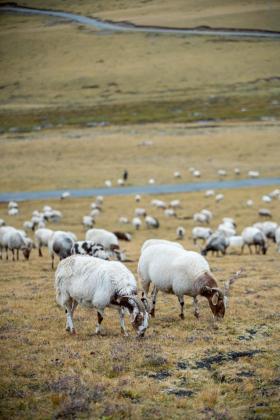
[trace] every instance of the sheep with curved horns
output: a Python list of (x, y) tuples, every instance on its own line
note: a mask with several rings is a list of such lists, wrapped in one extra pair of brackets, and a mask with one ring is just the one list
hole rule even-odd
[(119, 242), (117, 236), (113, 233), (104, 229), (100, 229), (94, 228), (87, 231), (85, 239), (92, 242), (101, 244), (102, 245), (109, 256), (116, 257), (118, 260), (123, 261), (126, 259), (125, 252), (120, 250)]
[(138, 266), (138, 274), (146, 297), (147, 296), (151, 282), (154, 286), (151, 297), (152, 298), (151, 315), (154, 316), (155, 312), (156, 299), (158, 291), (175, 294), (177, 297), (181, 307), (180, 317), (184, 320), (184, 294), (193, 297), (194, 310), (194, 314), (198, 319), (199, 313), (197, 296), (202, 296), (206, 297), (215, 319), (219, 319), (224, 317), (230, 286), (241, 273), (236, 273), (235, 277), (231, 277), (225, 284), (224, 290), (220, 289), (210, 269), (208, 262), (198, 253), (181, 249), (177, 247), (166, 244), (159, 244), (145, 248), (141, 254)]
[(55, 276), (56, 299), (58, 304), (66, 310), (67, 317), (66, 326), (66, 330), (75, 335), (75, 330), (73, 322), (73, 314), (78, 304), (91, 308), (97, 308), (97, 313), (98, 321), (96, 329), (96, 334), (100, 333), (100, 328), (104, 315), (104, 311), (106, 307), (111, 307), (119, 310), (121, 330), (126, 336), (126, 331), (124, 321), (124, 312), (126, 308), (129, 312), (131, 317), (131, 322), (139, 337), (143, 337), (148, 326), (148, 320), (149, 316), (145, 306), (147, 301), (144, 297), (142, 301), (137, 297), (137, 285), (134, 276), (122, 263), (113, 261), (108, 262), (104, 260), (88, 256), (84, 256), (75, 255), (67, 258), (59, 263)]

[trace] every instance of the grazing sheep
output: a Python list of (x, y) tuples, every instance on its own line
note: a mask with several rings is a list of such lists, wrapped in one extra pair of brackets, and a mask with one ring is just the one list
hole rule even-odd
[(6, 224), (4, 220), (2, 219), (0, 219), (0, 227), (7, 225)]
[(155, 199), (151, 201), (151, 205), (157, 208), (166, 209), (167, 207), (167, 203), (161, 200)]
[(167, 217), (177, 217), (177, 215), (174, 209), (172, 209), (168, 208), (170, 209), (165, 209), (164, 211), (164, 215)]
[(136, 281), (133, 275), (121, 262), (107, 261), (92, 257), (74, 255), (60, 262), (56, 271), (55, 278), (56, 297), (57, 303), (65, 309), (67, 315), (66, 330), (75, 335), (75, 330), (73, 322), (73, 314), (78, 304), (91, 308), (96, 308), (98, 321), (96, 329), (96, 334), (100, 333), (100, 329), (106, 307), (113, 307), (119, 311), (120, 319), (121, 331), (126, 335), (124, 320), (124, 309), (128, 310), (130, 314), (132, 324), (139, 337), (143, 337), (148, 326), (148, 314), (145, 306), (146, 300), (141, 301), (137, 296), (137, 286)]
[(209, 223), (209, 219), (208, 219), (207, 215), (204, 214), (200, 212), (198, 212), (193, 215), (193, 219), (195, 222), (202, 223)]
[(96, 204), (100, 206), (102, 205), (104, 201), (104, 197), (100, 195), (99, 194), (96, 198)]
[(148, 229), (150, 228), (155, 229), (159, 228), (160, 227), (160, 223), (159, 223), (158, 219), (152, 216), (147, 215), (145, 218), (145, 222)]
[(241, 253), (243, 252), (244, 240), (242, 236), (232, 236), (228, 238), (229, 244), (229, 248), (231, 249), (240, 250), (240, 254)]
[(8, 215), (10, 216), (14, 216), (18, 215), (19, 211), (18, 208), (12, 208), (8, 210)]
[(262, 197), (262, 201), (266, 203), (270, 203), (272, 200), (272, 198), (268, 195), (263, 195)]
[(117, 180), (117, 184), (120, 186), (124, 186), (125, 184), (125, 183), (124, 179), (120, 178)]
[(107, 188), (111, 188), (112, 187), (112, 183), (111, 180), (106, 180), (104, 183)]
[(269, 194), (270, 197), (274, 199), (279, 199), (280, 197), (280, 189), (276, 189), (274, 190), (270, 193)]
[(173, 175), (174, 175), (174, 178), (181, 178), (181, 173), (179, 171), (175, 171)]
[(271, 218), (272, 216), (272, 214), (270, 210), (265, 208), (261, 208), (260, 210), (259, 208), (258, 215), (262, 217), (266, 217)]
[(219, 225), (217, 229), (217, 232), (219, 232), (223, 233), (224, 236), (228, 238), (232, 236), (236, 235), (236, 231), (232, 225), (233, 224), (227, 223), (223, 223)]
[(53, 210), (47, 211), (46, 210), (43, 214), (44, 220), (47, 220), (48, 222), (59, 223), (62, 218), (62, 213), (60, 211), (51, 209)]
[(227, 175), (227, 174), (226, 170), (222, 169), (219, 169), (217, 172), (217, 174), (221, 177), (223, 177)]
[(207, 223), (210, 223), (213, 217), (213, 213), (209, 210), (207, 209), (202, 209), (200, 213), (205, 215), (207, 219)]
[(200, 239), (204, 242), (212, 235), (212, 231), (210, 228), (202, 227), (194, 227), (192, 231), (192, 236), (194, 244), (196, 245), (197, 240)]
[(98, 208), (93, 209), (90, 213), (90, 216), (94, 219), (99, 216), (101, 212), (100, 211)]
[(109, 257), (104, 248), (101, 244), (95, 244), (94, 242), (90, 241), (78, 241), (73, 244), (73, 245), (71, 249), (71, 255), (87, 255), (106, 260), (109, 260)]
[(8, 204), (8, 210), (14, 208), (18, 209), (18, 203), (14, 201), (10, 201)]
[(229, 246), (229, 241), (227, 237), (222, 233), (224, 232), (216, 232), (210, 236), (207, 240), (204, 248), (202, 249), (201, 254), (205, 257), (209, 251), (212, 251), (212, 255), (215, 252), (218, 257), (221, 251), (222, 255), (226, 255), (226, 251), (228, 246)]
[(247, 207), (252, 207), (254, 205), (254, 201), (252, 199), (248, 199), (246, 202)]
[(143, 208), (136, 208), (134, 212), (134, 215), (137, 217), (145, 217), (146, 215), (146, 210)]
[(261, 230), (265, 235), (267, 239), (272, 239), (273, 242), (276, 242), (275, 234), (278, 227), (278, 224), (274, 222), (270, 221), (265, 221), (267, 222), (260, 223), (256, 223), (252, 226)]
[(124, 261), (126, 257), (124, 251), (120, 250), (119, 244), (117, 236), (113, 233), (104, 229), (98, 229), (94, 228), (94, 229), (87, 230), (85, 239), (102, 245), (109, 256), (116, 257), (119, 261)]
[(87, 230), (89, 229), (92, 228), (95, 223), (95, 221), (91, 215), (86, 215), (88, 216), (83, 216), (83, 218), (82, 223), (86, 231)]
[(122, 216), (118, 218), (120, 219), (118, 220), (120, 224), (128, 224), (129, 223), (129, 219), (126, 217)]
[(255, 171), (252, 170), (248, 171), (248, 176), (251, 178), (258, 178), (260, 175), (259, 171)]
[(215, 191), (213, 190), (207, 190), (205, 193), (205, 197), (211, 197), (215, 195)]
[(49, 252), (51, 256), (52, 266), (52, 270), (54, 267), (54, 259), (55, 253), (60, 259), (60, 260), (64, 259), (71, 255), (71, 250), (74, 243), (77, 239), (75, 235), (71, 232), (57, 231), (53, 233), (53, 234), (50, 238), (48, 244)]
[(201, 172), (198, 170), (194, 170), (192, 173), (193, 176), (198, 178), (199, 177), (201, 176)]
[(60, 197), (61, 200), (68, 198), (71, 196), (70, 192), (66, 191), (62, 193)]
[(141, 200), (141, 195), (137, 194), (135, 196), (135, 200), (136, 202), (140, 202)]
[(242, 248), (242, 253), (245, 246), (246, 245), (248, 246), (250, 254), (252, 254), (251, 246), (254, 245), (255, 247), (255, 253), (259, 253), (261, 250), (263, 254), (266, 254), (267, 250), (267, 244), (265, 235), (262, 231), (257, 228), (253, 227), (246, 227), (243, 231), (241, 235), (244, 241), (244, 244)]
[(177, 239), (179, 240), (183, 240), (185, 236), (186, 232), (185, 228), (181, 226), (179, 226), (176, 230)]
[(44, 228), (39, 228), (39, 229), (35, 231), (35, 241), (36, 245), (38, 248), (38, 253), (39, 257), (42, 257), (43, 256), (42, 251), (42, 247), (48, 247), (48, 244), (50, 239), (54, 233), (54, 231), (50, 229)]
[(216, 202), (219, 202), (223, 200), (224, 199), (224, 195), (220, 193), (221, 194), (217, 194), (215, 197)]
[(198, 318), (199, 312), (197, 296), (201, 295), (207, 298), (213, 314), (216, 319), (224, 317), (230, 283), (234, 281), (231, 279), (225, 284), (225, 291), (219, 289), (216, 281), (210, 270), (208, 262), (198, 253), (191, 251), (187, 251), (168, 244), (158, 244), (145, 248), (141, 254), (138, 265), (138, 274), (146, 297), (148, 294), (150, 283), (153, 283), (154, 287), (151, 297), (152, 297), (151, 315), (155, 316), (156, 297), (159, 290), (166, 293), (176, 294), (181, 307), (180, 317), (184, 320), (184, 294), (193, 297), (194, 311), (194, 315)]
[(235, 168), (234, 171), (235, 175), (240, 175), (240, 169), (239, 168)]
[(21, 250), (25, 259), (28, 260), (33, 247), (33, 241), (29, 238), (23, 235), (21, 231), (14, 229), (10, 229), (6, 231), (7, 232), (3, 235), (2, 242), (3, 246), (6, 250), (6, 259), (8, 259), (8, 248), (12, 253), (13, 258), (12, 256), (13, 261), (15, 261), (15, 257), (14, 253), (16, 250), (17, 260), (19, 260), (19, 251)]
[(142, 224), (142, 222), (140, 218), (138, 217), (134, 217), (132, 220), (132, 225), (136, 228), (134, 229), (139, 230)]
[(163, 239), (147, 239), (143, 244), (141, 248), (141, 255), (145, 249), (151, 246), (163, 244), (163, 245), (167, 245), (174, 246), (176, 247), (184, 250), (184, 248), (180, 243)]
[(15, 231), (17, 230), (13, 227), (11, 226), (4, 226), (0, 227), (0, 259), (2, 259), (3, 248), (4, 249), (6, 250), (6, 259), (8, 259), (8, 254), (7, 256), (8, 251), (8, 247), (3, 241), (4, 236), (7, 232), (11, 231)]
[(150, 185), (156, 184), (155, 183), (155, 179), (151, 178), (150, 178), (148, 182)]
[(175, 199), (175, 200), (170, 201), (169, 206), (174, 209), (183, 207), (181, 205), (181, 201), (179, 199)]

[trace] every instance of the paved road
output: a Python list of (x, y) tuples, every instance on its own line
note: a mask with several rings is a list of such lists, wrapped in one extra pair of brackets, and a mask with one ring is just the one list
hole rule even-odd
[[(243, 179), (239, 180), (217, 181), (201, 182), (182, 184), (149, 185), (125, 187), (107, 188), (97, 188), (68, 190), (72, 197), (92, 197), (98, 195), (111, 196), (141, 194), (156, 194), (179, 193), (200, 191), (204, 191), (208, 189), (220, 190), (223, 189), (235, 189), (247, 187), (268, 186), (276, 186), (280, 187), (280, 178), (264, 178), (262, 179)], [(61, 194), (66, 190), (56, 190), (54, 191), (19, 192), (14, 192), (0, 193), (0, 202), (7, 202), (12, 200), (19, 201), (23, 201), (42, 200), (60, 198)]]
[(177, 28), (159, 27), (135, 25), (131, 23), (117, 23), (110, 21), (103, 21), (99, 19), (61, 11), (31, 8), (19, 6), (13, 6), (5, 5), (0, 8), (0, 12), (8, 12), (35, 15), (33, 14), (46, 15), (61, 18), (69, 21), (94, 27), (99, 30), (119, 32), (134, 32), (155, 33), (190, 35), (200, 35), (226, 37), (265, 38), (280, 39), (280, 32), (274, 31), (254, 29), (219, 28), (212, 28), (208, 27), (198, 28)]

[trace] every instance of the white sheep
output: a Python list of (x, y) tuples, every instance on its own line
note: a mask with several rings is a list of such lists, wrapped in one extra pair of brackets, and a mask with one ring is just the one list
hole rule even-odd
[(68, 198), (71, 196), (70, 192), (66, 191), (62, 193), (60, 197), (61, 200)]
[(107, 188), (111, 188), (112, 186), (112, 181), (110, 180), (105, 180), (105, 182), (104, 183)]
[(16, 231), (16, 229), (14, 227), (10, 226), (4, 226), (0, 227), (0, 259), (2, 259), (3, 248), (4, 249), (6, 250), (6, 259), (8, 259), (8, 246), (4, 244), (3, 239), (5, 234), (10, 231), (12, 230)]
[(177, 227), (176, 231), (177, 239), (182, 240), (184, 239), (186, 232), (185, 228), (182, 226), (178, 226), (180, 227)]
[(211, 189), (209, 190), (207, 190), (204, 195), (208, 198), (209, 197), (211, 197), (215, 195), (215, 191)]
[(136, 208), (134, 212), (134, 215), (137, 217), (145, 217), (146, 215), (147, 214), (145, 209), (143, 208)]
[(246, 202), (247, 207), (252, 207), (254, 205), (254, 201), (252, 199), (248, 199)]
[(128, 218), (124, 216), (120, 216), (118, 221), (119, 221), (120, 224), (128, 224), (129, 223), (129, 219)]
[(221, 177), (225, 177), (227, 174), (226, 170), (223, 169), (219, 169), (217, 172), (217, 174)]
[(97, 197), (96, 195), (96, 204), (100, 206), (102, 205), (104, 201), (104, 197), (102, 195), (98, 195)]
[(272, 198), (268, 195), (263, 195), (262, 197), (262, 201), (266, 203), (270, 203), (272, 200)]
[(10, 201), (8, 204), (8, 210), (14, 208), (18, 209), (18, 203), (14, 201)]
[(124, 310), (127, 309), (130, 314), (132, 324), (136, 331), (139, 337), (143, 337), (148, 325), (148, 314), (145, 307), (145, 300), (141, 301), (137, 296), (137, 286), (136, 281), (132, 273), (122, 263), (111, 261), (107, 261), (92, 257), (75, 255), (68, 258), (60, 262), (56, 271), (55, 278), (56, 299), (58, 304), (66, 310), (67, 315), (66, 330), (75, 335), (75, 330), (73, 322), (73, 314), (78, 304), (91, 308), (96, 308), (98, 320), (96, 330), (96, 334), (100, 333), (101, 323), (103, 319), (105, 308), (110, 307), (119, 310), (121, 330), (126, 336), (126, 331), (124, 321)]
[(268, 239), (272, 239), (274, 242), (276, 241), (275, 234), (278, 227), (278, 224), (275, 222), (270, 221), (267, 221), (263, 222), (256, 223), (252, 226), (261, 230), (265, 235)]
[(135, 196), (135, 200), (136, 202), (140, 202), (141, 200), (141, 195), (140, 194), (136, 194)]
[(169, 206), (172, 208), (177, 209), (175, 208), (179, 208), (183, 207), (181, 205), (181, 201), (179, 199), (175, 199), (175, 200), (170, 201)]
[(240, 168), (236, 167), (234, 170), (235, 175), (240, 175)]
[(16, 229), (10, 229), (3, 235), (2, 242), (3, 246), (6, 250), (6, 259), (8, 259), (8, 249), (11, 250), (13, 258), (12, 258), (14, 262), (15, 260), (15, 256), (14, 254), (16, 250), (17, 260), (19, 260), (19, 251), (21, 250), (24, 256), (24, 258), (28, 260), (32, 249), (33, 247), (33, 241), (29, 238), (23, 235), (21, 231)]
[(164, 215), (167, 217), (177, 217), (177, 215), (174, 209), (171, 209), (169, 208), (164, 210)]
[(35, 243), (38, 249), (38, 253), (41, 258), (43, 256), (42, 251), (42, 247), (48, 247), (48, 243), (54, 232), (53, 230), (45, 228), (40, 228), (35, 231)]
[(203, 227), (194, 227), (192, 230), (192, 236), (194, 244), (196, 244), (197, 240), (200, 239), (204, 242), (211, 236), (212, 232), (213, 231), (209, 228)]
[(239, 235), (240, 236), (236, 235), (238, 236), (232, 236), (228, 238), (229, 243), (229, 247), (230, 249), (239, 250), (241, 254), (243, 251), (244, 245), (244, 241), (243, 237)]
[(193, 219), (195, 222), (202, 223), (209, 223), (208, 221), (208, 217), (204, 214), (200, 212), (198, 212), (193, 214)]
[(93, 209), (90, 213), (90, 216), (94, 219), (97, 217), (99, 217), (101, 212), (100, 211), (98, 208)]
[(132, 224), (136, 230), (139, 230), (142, 224), (142, 222), (140, 218), (138, 217), (134, 217), (132, 220)]
[(258, 253), (260, 252), (260, 249), (264, 255), (267, 251), (267, 243), (265, 234), (262, 231), (255, 227), (247, 227), (243, 230), (241, 235), (244, 241), (244, 244), (242, 250), (243, 253), (244, 246), (247, 245), (249, 249), (250, 254), (252, 253), (251, 246), (252, 245), (256, 246), (255, 247), (255, 252)]
[(187, 251), (168, 244), (158, 244), (145, 248), (141, 254), (138, 265), (138, 275), (146, 296), (148, 295), (150, 283), (153, 283), (151, 315), (155, 315), (156, 296), (159, 290), (166, 293), (171, 293), (176, 295), (181, 307), (180, 317), (184, 320), (184, 295), (192, 296), (195, 309), (194, 314), (198, 319), (199, 313), (197, 296), (200, 295), (207, 298), (211, 309), (215, 318), (224, 318), (230, 281), (227, 282), (224, 292), (219, 288), (207, 262), (200, 254), (192, 251)]
[(216, 202), (220, 202), (220, 201), (224, 200), (224, 195), (220, 193), (216, 195), (215, 198)]
[(94, 228), (89, 230), (86, 233), (85, 239), (93, 242), (96, 244), (100, 244), (102, 245), (109, 256), (115, 257), (122, 261), (124, 261), (126, 257), (124, 252), (120, 250), (119, 243), (117, 236), (113, 233), (104, 229), (98, 229)]
[(117, 181), (117, 184), (120, 186), (124, 186), (125, 185), (125, 181), (121, 178), (120, 177)]
[(154, 216), (147, 215), (145, 218), (145, 222), (148, 229), (151, 228), (151, 229), (155, 229), (160, 227), (160, 224), (157, 218), (153, 217)]
[(52, 264), (52, 268), (54, 268), (54, 259), (55, 253), (60, 259), (61, 260), (66, 258), (71, 254), (71, 250), (74, 243), (77, 239), (75, 235), (71, 232), (59, 231), (57, 231), (53, 233), (53, 234), (49, 239), (48, 243), (48, 247), (51, 258)]
[(6, 224), (6, 222), (2, 219), (0, 219), (0, 227), (7, 225)]
[(90, 215), (85, 215), (87, 216), (83, 216), (82, 223), (83, 225), (86, 230), (92, 228), (95, 222), (93, 217)]
[(18, 208), (10, 208), (8, 211), (8, 215), (11, 216), (15, 216), (19, 214), (19, 212)]
[(201, 176), (201, 172), (198, 170), (194, 170), (192, 173), (193, 176), (198, 178), (199, 177)]
[(176, 178), (181, 178), (181, 173), (179, 171), (175, 171), (173, 175), (175, 179)]
[(249, 171), (248, 172), (248, 176), (251, 178), (258, 178), (260, 175), (259, 171), (251, 170)]
[(155, 179), (154, 178), (150, 178), (148, 182), (150, 185), (156, 184), (155, 183)]
[(153, 199), (150, 204), (155, 207), (158, 208), (162, 209), (166, 209), (167, 207), (167, 203), (161, 200), (157, 199)]
[(272, 216), (272, 214), (270, 210), (265, 208), (260, 208), (258, 212), (259, 216), (264, 217), (266, 217), (271, 218)]
[(213, 217), (213, 213), (209, 210), (207, 209), (202, 209), (200, 213), (205, 215), (207, 219), (207, 223), (210, 223)]

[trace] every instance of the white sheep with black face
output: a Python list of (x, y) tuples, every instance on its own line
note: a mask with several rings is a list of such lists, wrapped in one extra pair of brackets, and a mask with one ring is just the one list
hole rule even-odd
[(138, 265), (138, 275), (146, 296), (148, 295), (150, 283), (154, 285), (152, 295), (151, 316), (155, 315), (156, 296), (159, 291), (176, 295), (181, 306), (180, 318), (184, 319), (184, 295), (192, 296), (195, 309), (194, 314), (198, 319), (199, 315), (197, 296), (201, 295), (207, 298), (211, 309), (215, 318), (223, 318), (224, 316), (231, 279), (226, 283), (224, 290), (219, 289), (218, 285), (210, 269), (208, 262), (200, 254), (191, 251), (187, 251), (172, 244), (158, 243), (144, 248), (141, 253)]
[(56, 299), (58, 304), (66, 310), (67, 315), (66, 330), (75, 335), (75, 330), (73, 322), (73, 317), (74, 311), (79, 304), (88, 308), (93, 308), (97, 309), (97, 313), (98, 321), (96, 329), (96, 334), (100, 333), (101, 323), (103, 319), (105, 308), (110, 307), (118, 309), (120, 317), (121, 330), (126, 336), (126, 331), (124, 321), (124, 312), (126, 308), (129, 312), (131, 317), (131, 322), (139, 337), (143, 337), (148, 326), (148, 320), (149, 316), (145, 306), (147, 302), (145, 298), (141, 301), (137, 296), (137, 286), (136, 281), (133, 275), (122, 263), (114, 261), (107, 261), (89, 256), (72, 255), (60, 262), (56, 271), (55, 278)]

